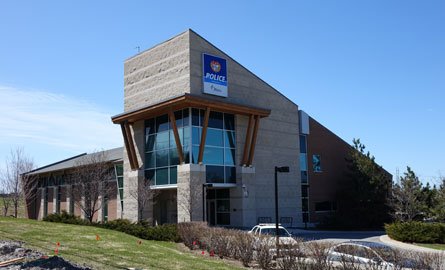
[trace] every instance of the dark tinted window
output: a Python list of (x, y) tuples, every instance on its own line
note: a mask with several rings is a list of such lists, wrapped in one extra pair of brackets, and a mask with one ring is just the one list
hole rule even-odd
[(226, 199), (230, 198), (230, 190), (228, 189), (217, 189), (216, 191), (216, 195), (218, 199)]
[(145, 154), (145, 167), (148, 168), (153, 168), (157, 165), (155, 165), (156, 157), (155, 152), (150, 152)]
[(217, 213), (217, 217), (218, 225), (230, 225), (230, 213)]
[(193, 108), (192, 109), (192, 125), (195, 126), (200, 126), (200, 114), (199, 109)]
[(211, 166), (207, 165), (206, 168), (206, 175), (207, 183), (224, 183), (224, 167), (222, 166)]
[(211, 111), (209, 116), (209, 120), (208, 127), (213, 128), (223, 129), (223, 113), (217, 112), (215, 112)]
[(153, 134), (155, 133), (155, 129), (154, 118), (150, 119), (145, 121), (146, 133), (147, 134)]
[(148, 135), (147, 134), (146, 139), (145, 151), (153, 151), (154, 149), (155, 142), (156, 138), (156, 135)]
[(301, 171), (301, 179), (302, 183), (307, 183), (308, 181), (308, 176), (307, 171)]
[(176, 124), (178, 128), (182, 127), (183, 125), (183, 118), (182, 114), (183, 114), (182, 110), (174, 112), (174, 115), (176, 120)]
[(163, 185), (168, 184), (168, 168), (164, 168), (160, 169), (156, 169), (156, 185)]
[(236, 167), (225, 167), (226, 173), (226, 183), (236, 183)]
[(306, 136), (302, 135), (299, 136), (300, 140), (300, 153), (307, 153), (306, 144)]
[(158, 132), (167, 131), (169, 128), (168, 119), (168, 115), (166, 114), (161, 116), (160, 116), (156, 118), (156, 132)]
[(183, 126), (189, 126), (190, 117), (189, 116), (189, 109), (187, 108), (183, 110)]
[(234, 115), (230, 114), (225, 114), (224, 117), (224, 128), (227, 130), (235, 130), (235, 124)]
[(170, 184), (176, 184), (177, 182), (177, 168), (176, 166), (172, 166), (171, 168), (170, 166)]
[(302, 192), (301, 196), (304, 197), (308, 197), (308, 186), (306, 185), (302, 185), (301, 188), (301, 194)]

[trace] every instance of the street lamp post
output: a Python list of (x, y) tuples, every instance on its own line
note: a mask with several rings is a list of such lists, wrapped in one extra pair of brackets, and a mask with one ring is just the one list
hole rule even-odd
[(278, 219), (279, 215), (278, 210), (278, 172), (287, 173), (289, 172), (289, 167), (287, 166), (279, 167), (275, 166), (275, 230), (276, 238), (277, 256), (279, 253), (279, 236)]

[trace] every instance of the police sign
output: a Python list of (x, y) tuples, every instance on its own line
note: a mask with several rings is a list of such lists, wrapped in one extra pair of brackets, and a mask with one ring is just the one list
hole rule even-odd
[(206, 54), (203, 54), (203, 92), (209, 94), (225, 97), (229, 96), (228, 95), (227, 70), (226, 60), (222, 58)]

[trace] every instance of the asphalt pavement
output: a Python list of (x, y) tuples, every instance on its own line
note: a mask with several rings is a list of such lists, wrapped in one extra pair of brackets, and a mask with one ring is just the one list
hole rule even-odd
[(322, 240), (336, 242), (342, 242), (354, 240), (363, 240), (376, 242), (380, 242), (380, 236), (385, 235), (385, 231), (331, 231), (313, 230), (293, 229), (289, 229), (289, 232), (295, 237), (302, 238), (307, 241), (314, 240)]
[(293, 229), (289, 229), (289, 232), (292, 233), (292, 236), (304, 239), (306, 241), (329, 241), (334, 243), (338, 243), (356, 240), (383, 243), (390, 246), (394, 248), (406, 250), (424, 252), (445, 253), (445, 252), (433, 249), (418, 246), (411, 244), (401, 242), (394, 240), (390, 238), (386, 235), (385, 231), (325, 231), (315, 230)]

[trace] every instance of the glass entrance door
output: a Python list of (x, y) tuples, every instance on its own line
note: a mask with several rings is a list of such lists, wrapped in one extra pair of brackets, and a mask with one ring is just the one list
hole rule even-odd
[(207, 200), (207, 221), (209, 225), (213, 226), (217, 224), (216, 221), (216, 201), (214, 200)]
[(230, 225), (230, 189), (207, 189), (206, 212), (206, 218), (207, 222), (210, 226), (219, 225)]

